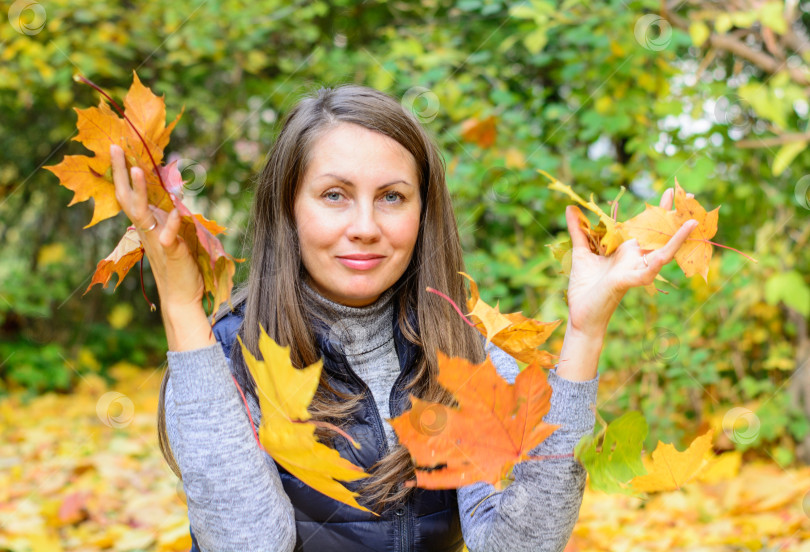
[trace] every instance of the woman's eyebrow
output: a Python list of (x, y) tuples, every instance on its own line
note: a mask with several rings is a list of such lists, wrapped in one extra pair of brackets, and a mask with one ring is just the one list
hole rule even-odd
[[(344, 177), (330, 173), (325, 173), (318, 176), (318, 178), (329, 177), (336, 179), (349, 186), (354, 187), (355, 185), (352, 181)], [(399, 179), (388, 183), (378, 186), (377, 190), (397, 183), (401, 183), (405, 184), (409, 186), (414, 186), (405, 180)]]

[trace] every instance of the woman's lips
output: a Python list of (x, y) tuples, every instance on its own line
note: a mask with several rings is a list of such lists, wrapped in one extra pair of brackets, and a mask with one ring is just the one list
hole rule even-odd
[(368, 270), (377, 266), (385, 257), (378, 257), (366, 259), (343, 257), (338, 257), (338, 260), (346, 267), (358, 270)]

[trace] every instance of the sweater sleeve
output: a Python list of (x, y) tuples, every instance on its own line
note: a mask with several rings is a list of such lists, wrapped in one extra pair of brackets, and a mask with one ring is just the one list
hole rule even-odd
[[(496, 492), (493, 484), (477, 483), (459, 488), (457, 492), (463, 536), (470, 552), (511, 551), (562, 551), (568, 542), (578, 517), (586, 482), (586, 471), (573, 456), (553, 459), (520, 462), (513, 469), (514, 481), (501, 492)], [(534, 455), (555, 455), (572, 453), (576, 444), (583, 435), (593, 431), (595, 417), (589, 406), (596, 402), (599, 375), (590, 381), (575, 382), (557, 375), (556, 367), (549, 371), (548, 380), (552, 390), (550, 410), (543, 419), (546, 423), (562, 426), (530, 452)], [(500, 374), (512, 384), (518, 371), (516, 360), (492, 344), (487, 350)]]
[[(270, 456), (258, 447), (240, 395), (233, 381), (227, 360), (220, 343), (191, 351), (167, 353), (169, 374), (165, 397), (165, 410), (167, 434), (172, 451), (181, 471), (187, 502), (190, 525), (202, 551), (269, 550), (275, 551), (293, 551), (296, 536), (293, 506), (283, 488), (278, 471)], [(259, 408), (253, 400), (249, 408), (255, 421), (260, 415)]]

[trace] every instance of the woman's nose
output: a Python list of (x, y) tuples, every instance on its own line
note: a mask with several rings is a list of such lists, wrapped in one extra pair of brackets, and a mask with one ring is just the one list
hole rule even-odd
[(378, 214), (374, 210), (373, 205), (362, 202), (357, 202), (357, 208), (352, 210), (351, 217), (347, 230), (349, 238), (354, 240), (371, 241), (378, 239), (381, 235), (381, 231), (377, 219)]

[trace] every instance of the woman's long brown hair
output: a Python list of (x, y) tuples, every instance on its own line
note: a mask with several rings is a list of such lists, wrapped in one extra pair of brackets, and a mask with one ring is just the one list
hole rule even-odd
[[(479, 333), (462, 320), (447, 301), (425, 290), (429, 286), (442, 291), (460, 305), (466, 302), (466, 280), (458, 273), (464, 269), (459, 233), (445, 179), (445, 164), (433, 140), (412, 113), (389, 95), (369, 87), (347, 84), (332, 88), (322, 88), (300, 100), (287, 116), (257, 182), (251, 216), (250, 274), (245, 284), (233, 294), (232, 304), (244, 303), (244, 320), (238, 332), (245, 346), (257, 358), (260, 324), (278, 344), (290, 347), (293, 365), (302, 369), (321, 358), (310, 321), (313, 306), (302, 287), (303, 270), (293, 208), (295, 195), (312, 153), (312, 144), (325, 132), (342, 123), (353, 123), (393, 138), (414, 156), (416, 161), (422, 205), (420, 229), (409, 266), (394, 286), (399, 315), (398, 323), (404, 337), (420, 347), (415, 373), (406, 388), (417, 397), (451, 406), (453, 397), (437, 383), (437, 351), (481, 363), (485, 356)], [(416, 475), (408, 450), (398, 444), (369, 469), (370, 475), (358, 488), (363, 503), (378, 512), (406, 499), (413, 489), (402, 484)], [(318, 390), (309, 409), (314, 419), (342, 425), (357, 407), (362, 396), (341, 394), (330, 387), (323, 372)], [(159, 400), (158, 423), (159, 445), (166, 461), (177, 476), (183, 479), (168, 442), (165, 420), (165, 388), (170, 372), (168, 367), (163, 376)], [(234, 374), (243, 391), (256, 398), (255, 382), (245, 364), (240, 346), (233, 345), (231, 355)], [(324, 442), (331, 443), (335, 433), (319, 428), (317, 435)], [(418, 329), (410, 326), (405, 313), (410, 309), (417, 313)], [(226, 307), (217, 313), (216, 320), (229, 311)]]

